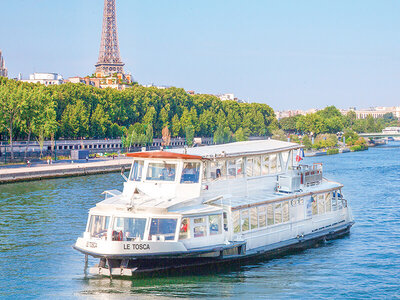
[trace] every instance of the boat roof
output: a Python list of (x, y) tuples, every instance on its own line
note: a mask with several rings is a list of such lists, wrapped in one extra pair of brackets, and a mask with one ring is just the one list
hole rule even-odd
[(226, 157), (234, 157), (248, 155), (264, 154), (281, 152), (291, 150), (302, 148), (303, 146), (296, 143), (293, 143), (270, 139), (265, 140), (246, 141), (223, 144), (190, 148), (170, 149), (164, 151), (166, 151), (178, 154), (185, 154), (190, 155), (199, 156), (203, 158)]
[(200, 156), (184, 154), (170, 152), (160, 151), (150, 151), (148, 152), (144, 152), (128, 153), (127, 155), (128, 157), (145, 158), (168, 159), (202, 159), (202, 156)]

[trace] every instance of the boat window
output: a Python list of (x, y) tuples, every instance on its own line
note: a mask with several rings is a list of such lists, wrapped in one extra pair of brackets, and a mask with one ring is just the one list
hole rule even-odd
[(189, 238), (190, 236), (189, 231), (190, 233), (190, 229), (189, 225), (190, 223), (189, 218), (182, 218), (180, 230), (179, 237), (180, 240)]
[(183, 168), (181, 179), (181, 183), (198, 183), (199, 181), (200, 167), (200, 163), (197, 163), (185, 162)]
[(239, 159), (227, 161), (227, 174), (229, 178), (242, 177), (243, 177), (243, 160), (244, 159), (240, 158)]
[(93, 237), (101, 238), (106, 236), (110, 221), (110, 217), (109, 216), (105, 216), (91, 215), (89, 223), (88, 231), (90, 232), (90, 236)]
[(269, 173), (269, 156), (267, 155), (263, 156), (262, 157), (262, 175), (268, 175)]
[(281, 153), (282, 157), (282, 161), (284, 165), (283, 167), (282, 165), (283, 169), (286, 165), (290, 166), (288, 165), (289, 159), (289, 151), (285, 151), (287, 152), (283, 152)]
[(319, 194), (318, 197), (318, 214), (321, 214), (325, 213), (325, 203), (324, 194)]
[(140, 161), (135, 160), (132, 166), (132, 169), (130, 175), (130, 180), (133, 181), (141, 181), (142, 177), (142, 173), (144, 164), (144, 161), (138, 160)]
[(214, 235), (221, 234), (222, 230), (221, 229), (221, 215), (210, 215), (209, 217), (209, 221), (210, 235)]
[(274, 215), (274, 223), (277, 224), (282, 223), (282, 212), (281, 203), (277, 203), (279, 204), (275, 204)]
[(214, 161), (216, 162), (211, 162), (210, 167), (210, 174), (212, 179), (226, 178), (226, 166), (225, 161)]
[(270, 203), (267, 207), (267, 225), (273, 225), (274, 223), (274, 211), (272, 203), (271, 205)]
[(253, 158), (247, 158), (246, 163), (246, 176), (248, 177), (252, 177), (253, 175)]
[(257, 157), (253, 157), (253, 172), (252, 176), (260, 176), (261, 174), (261, 157), (259, 156), (255, 156)]
[(317, 205), (317, 195), (313, 195), (311, 196), (312, 208), (312, 215), (316, 215), (318, 214)]
[(248, 231), (249, 229), (249, 210), (242, 210), (241, 213), (241, 231)]
[(167, 181), (175, 181), (176, 171), (176, 164), (164, 163), (150, 163), (148, 167), (147, 173), (146, 180)]
[(126, 240), (128, 241), (138, 239), (143, 240), (146, 223), (146, 218), (135, 218), (115, 217), (113, 227), (113, 240)]
[(272, 174), (277, 172), (277, 156), (276, 154), (272, 154), (269, 159), (270, 161), (270, 173), (272, 173)]
[(177, 219), (164, 219), (152, 218), (151, 223), (149, 236), (149, 240), (156, 240), (159, 238), (167, 240), (174, 240), (175, 236), (176, 227), (177, 223)]
[(261, 206), (259, 207), (258, 208), (258, 221), (259, 227), (265, 227), (266, 225), (266, 206)]
[(325, 196), (325, 204), (326, 212), (330, 212), (332, 209), (331, 210), (332, 200), (332, 194), (330, 193), (326, 193)]
[(228, 216), (227, 212), (223, 212), (223, 217), (224, 225), (223, 223), (224, 227), (224, 231), (228, 231)]
[(195, 218), (193, 224), (194, 222), (193, 234), (195, 238), (199, 237), (203, 237), (207, 235), (207, 229), (206, 218), (204, 217), (198, 217), (200, 218)]
[(286, 201), (282, 203), (282, 216), (283, 222), (288, 222), (289, 220), (289, 203), (290, 202)]
[(258, 228), (258, 222), (257, 207), (252, 207), (250, 210), (250, 223), (251, 229), (255, 229)]
[(332, 200), (332, 210), (335, 211), (337, 210), (337, 194), (335, 190), (332, 195), (331, 202)]
[(232, 214), (233, 225), (234, 233), (239, 233), (241, 231), (240, 224), (240, 211), (233, 211)]

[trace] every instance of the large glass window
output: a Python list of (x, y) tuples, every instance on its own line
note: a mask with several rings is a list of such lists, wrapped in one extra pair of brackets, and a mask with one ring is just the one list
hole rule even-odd
[(190, 219), (188, 218), (182, 218), (180, 230), (179, 237), (179, 239), (186, 239), (190, 237)]
[(166, 240), (174, 240), (175, 236), (176, 227), (177, 223), (177, 219), (161, 219), (153, 218), (151, 221), (150, 231), (149, 236), (149, 240), (153, 240), (153, 236), (157, 240), (158, 236), (159, 237)]
[(267, 155), (263, 156), (262, 157), (262, 175), (268, 175), (269, 173), (269, 156)]
[(253, 158), (247, 158), (246, 163), (246, 176), (248, 177), (252, 177), (253, 175)]
[(312, 200), (312, 215), (316, 215), (318, 214), (317, 201), (317, 195), (312, 195), (311, 200), (312, 198), (311, 202)]
[(333, 191), (332, 198), (332, 210), (335, 211), (337, 210), (337, 195), (336, 190), (334, 193)]
[(275, 154), (271, 154), (269, 159), (270, 161), (270, 173), (274, 174), (275, 173), (277, 172), (277, 155)]
[(266, 225), (266, 206), (261, 206), (259, 207), (258, 208), (258, 217), (259, 227), (265, 227)]
[(135, 160), (133, 164), (132, 169), (130, 175), (130, 180), (135, 181), (141, 181), (142, 177), (142, 173), (144, 164), (144, 161), (137, 161)]
[(221, 226), (221, 219), (222, 221), (221, 215), (210, 215), (209, 217), (209, 221), (210, 235), (214, 235), (221, 234), (222, 231)]
[(176, 172), (176, 164), (162, 163), (150, 163), (148, 167), (147, 173), (146, 180), (165, 181), (173, 181), (175, 180)]
[(241, 231), (240, 222), (240, 211), (233, 211), (232, 213), (233, 225), (234, 233), (239, 233)]
[(247, 210), (242, 210), (241, 213), (241, 231), (248, 231), (249, 229), (249, 211)]
[(282, 214), (283, 222), (288, 222), (289, 220), (289, 203), (290, 202), (286, 201), (282, 203)]
[(200, 218), (195, 218), (193, 223), (194, 223), (193, 233), (195, 238), (207, 236), (207, 231), (206, 218), (204, 217), (198, 217)]
[(255, 156), (257, 157), (253, 157), (253, 176), (260, 176), (261, 174), (261, 157), (259, 156)]
[(244, 162), (243, 158), (239, 158), (235, 160), (236, 164), (236, 177), (243, 177), (244, 173)]
[(325, 203), (324, 194), (319, 194), (318, 197), (318, 214), (324, 214), (325, 212)]
[(325, 196), (325, 202), (326, 208), (326, 212), (330, 212), (332, 210), (331, 205), (332, 207), (332, 193), (326, 193)]
[(146, 223), (146, 218), (131, 218), (117, 217), (114, 219), (113, 230), (113, 240), (132, 240), (140, 238), (142, 240), (143, 240)]
[(199, 181), (200, 167), (200, 163), (196, 163), (186, 162), (183, 167), (181, 179), (181, 183), (198, 183)]
[(275, 218), (275, 224), (283, 223), (282, 222), (282, 212), (281, 203), (277, 203), (279, 204), (275, 204), (274, 214)]
[(226, 161), (212, 161), (210, 165), (210, 174), (212, 179), (226, 178)]
[(88, 228), (91, 237), (101, 238), (106, 236), (107, 235), (107, 231), (109, 226), (110, 218), (109, 216), (104, 216), (92, 215), (90, 218), (89, 224), (89, 228)]
[(274, 209), (272, 204), (269, 204), (267, 207), (267, 225), (273, 225), (274, 223)]
[(251, 229), (257, 229), (258, 227), (258, 222), (257, 207), (252, 207), (250, 210), (250, 219)]

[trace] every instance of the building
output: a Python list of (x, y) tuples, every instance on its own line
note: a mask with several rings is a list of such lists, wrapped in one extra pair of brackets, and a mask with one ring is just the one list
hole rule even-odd
[(314, 113), (318, 111), (318, 109), (310, 109), (308, 110), (295, 110), (279, 111), (275, 111), (276, 117), (279, 120), (283, 118), (296, 116), (297, 115), (305, 115)]
[(68, 78), (67, 82), (78, 84), (79, 83), (92, 86), (95, 87), (100, 88), (100, 79), (98, 78), (85, 77), (81, 77), (75, 76), (77, 77), (72, 77)]
[(222, 101), (235, 101), (239, 103), (248, 103), (248, 101), (242, 100), (235, 97), (233, 93), (224, 93), (226, 94), (215, 95)]
[(368, 109), (354, 110), (356, 114), (357, 119), (364, 119), (368, 117), (368, 116), (372, 116), (374, 118), (382, 118), (385, 114), (392, 113), (395, 118), (400, 118), (400, 106), (396, 106), (398, 107), (373, 107)]
[(53, 85), (59, 85), (64, 83), (63, 77), (59, 74), (55, 73), (34, 73), (29, 76), (29, 80), (20, 80), (23, 82), (34, 83), (38, 83), (42, 84), (46, 86)]
[(8, 71), (5, 65), (5, 61), (2, 55), (2, 51), (0, 49), (0, 77), (8, 77)]

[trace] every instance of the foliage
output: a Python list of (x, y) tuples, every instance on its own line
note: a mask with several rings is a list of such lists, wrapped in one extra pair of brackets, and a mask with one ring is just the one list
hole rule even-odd
[(335, 134), (321, 134), (317, 136), (314, 143), (312, 147), (316, 149), (328, 148), (332, 148), (336, 146), (338, 142), (337, 137)]
[(296, 116), (286, 117), (279, 120), (279, 127), (286, 132), (288, 132), (293, 133), (297, 131), (297, 129), (296, 125), (297, 121), (300, 116), (301, 115), (294, 115)]
[(190, 148), (193, 144), (194, 138), (194, 126), (192, 125), (188, 125), (185, 130), (186, 145), (187, 144)]
[(302, 138), (302, 143), (307, 150), (308, 148), (308, 150), (312, 148), (312, 143), (309, 137), (307, 136), (309, 135), (304, 135)]
[[(224, 141), (232, 141), (234, 137), (232, 132), (238, 132), (239, 139), (247, 139), (249, 135), (268, 135), (277, 125), (274, 112), (268, 105), (256, 103), (238, 103), (234, 101), (222, 101), (214, 95), (189, 95), (185, 90), (177, 88), (159, 89), (152, 87), (147, 88), (137, 85), (122, 91), (111, 89), (100, 89), (90, 86), (70, 83), (45, 87), (41, 85), (24, 83), (6, 79), (0, 79), (0, 134), (8, 137), (11, 142), (14, 138), (21, 139), (26, 139), (30, 133), (35, 139), (58, 138), (115, 138), (123, 136), (124, 145), (147, 142), (151, 138), (150, 129), (146, 130), (145, 125), (152, 124), (153, 137), (161, 137), (163, 128), (169, 126), (172, 136), (184, 136), (187, 128), (193, 128), (195, 136), (212, 137), (218, 127), (222, 128), (221, 132)], [(147, 141), (142, 135), (147, 135)]]
[(351, 147), (350, 150), (354, 152), (359, 151), (363, 151), (368, 149), (368, 146), (364, 145), (355, 145)]
[(273, 130), (272, 134), (272, 138), (276, 140), (287, 141), (287, 137), (285, 133), (282, 129), (275, 129), (277, 130)]
[(339, 153), (339, 149), (335, 148), (336, 149), (328, 149), (327, 151), (327, 155), (331, 155), (338, 154)]

